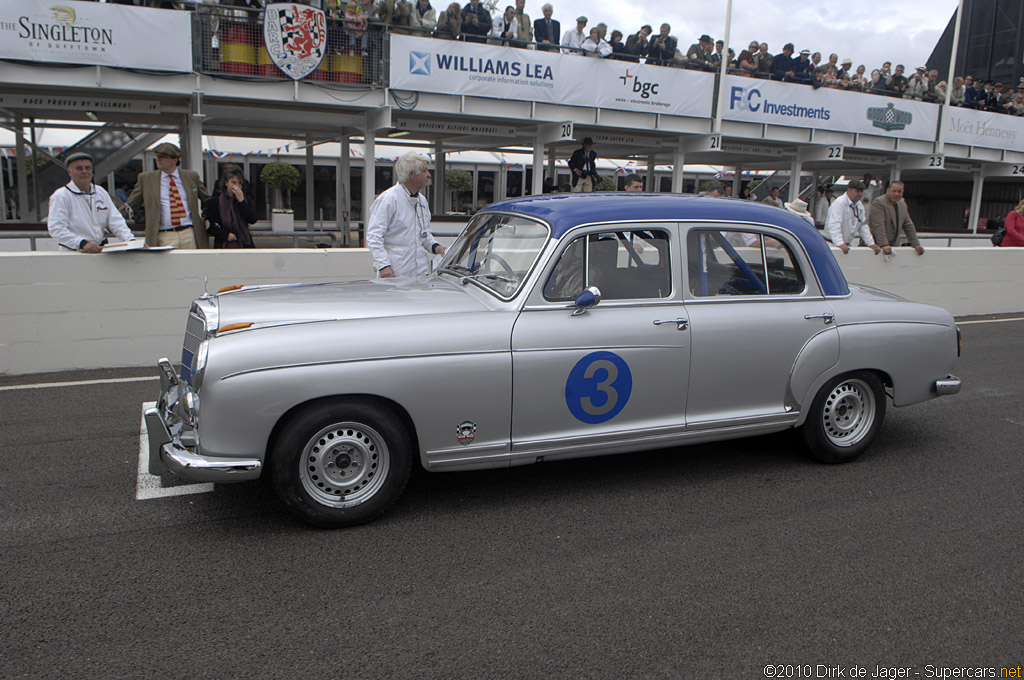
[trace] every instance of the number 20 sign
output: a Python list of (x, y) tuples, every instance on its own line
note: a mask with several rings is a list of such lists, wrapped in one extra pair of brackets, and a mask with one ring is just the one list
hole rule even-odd
[(598, 424), (610, 420), (620, 413), (630, 398), (632, 387), (632, 378), (630, 370), (625, 361), (615, 353), (607, 351), (597, 351), (586, 355), (575, 364), (566, 381), (565, 392), (566, 405), (574, 417), (585, 423)]

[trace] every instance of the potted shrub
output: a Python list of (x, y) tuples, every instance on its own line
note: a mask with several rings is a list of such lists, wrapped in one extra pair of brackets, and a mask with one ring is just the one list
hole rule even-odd
[(271, 192), (271, 227), (273, 231), (294, 231), (294, 214), (292, 210), (283, 207), (283, 192), (297, 189), (300, 182), (300, 174), (297, 168), (289, 164), (280, 162), (272, 162), (265, 165), (260, 174), (260, 179)]
[(462, 198), (463, 193), (472, 191), (473, 187), (472, 182), (472, 176), (470, 172), (459, 169), (449, 169), (445, 174), (445, 188), (449, 191), (454, 193), (453, 207), (456, 212), (463, 213)]

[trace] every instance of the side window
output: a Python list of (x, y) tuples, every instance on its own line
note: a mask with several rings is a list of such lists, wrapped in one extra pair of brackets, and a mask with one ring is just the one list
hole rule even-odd
[(598, 286), (604, 300), (662, 298), (669, 297), (672, 292), (668, 233), (660, 230), (626, 230), (603, 232), (578, 237), (563, 251), (545, 287), (545, 298), (554, 301), (572, 300), (588, 286)]
[(757, 232), (738, 230), (691, 230), (687, 239), (687, 260), (690, 292), (697, 297), (767, 295), (789, 295), (801, 293), (804, 289), (804, 278), (789, 247), (779, 240)]

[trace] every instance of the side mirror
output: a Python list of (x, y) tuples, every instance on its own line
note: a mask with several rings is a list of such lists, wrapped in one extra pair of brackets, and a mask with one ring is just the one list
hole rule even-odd
[(577, 296), (574, 302), (575, 309), (572, 313), (573, 316), (579, 315), (585, 313), (588, 309), (593, 307), (600, 303), (601, 299), (601, 293), (598, 287), (594, 286), (589, 286)]

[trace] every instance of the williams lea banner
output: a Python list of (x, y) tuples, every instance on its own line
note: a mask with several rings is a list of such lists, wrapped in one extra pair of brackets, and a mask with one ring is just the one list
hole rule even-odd
[(936, 140), (939, 106), (930, 103), (822, 88), (815, 89), (806, 85), (770, 81), (738, 76), (727, 76), (726, 83), (724, 119), (728, 120), (785, 126), (823, 129), (929, 141)]
[(710, 117), (714, 90), (713, 74), (623, 61), (418, 37), (391, 35), (390, 88), (401, 90), (480, 96), (502, 99), (573, 105), (706, 118)]
[(67, 0), (10, 0), (0, 3), (0, 58), (54, 63), (138, 68), (163, 71), (192, 72), (190, 13), (102, 3)]

